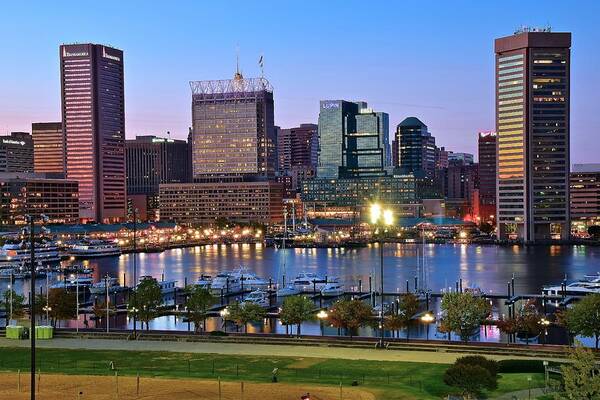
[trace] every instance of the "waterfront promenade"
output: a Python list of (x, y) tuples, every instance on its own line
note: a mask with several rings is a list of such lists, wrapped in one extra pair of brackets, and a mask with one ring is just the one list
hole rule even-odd
[[(358, 348), (309, 344), (305, 345), (266, 344), (246, 343), (200, 342), (170, 341), (165, 340), (155, 341), (146, 340), (140, 341), (113, 339), (56, 338), (51, 340), (37, 342), (38, 348), (100, 350), (153, 351), (234, 355), (285, 357), (308, 357), (322, 359), (337, 359), (383, 361), (419, 362), (449, 364), (454, 362), (457, 358), (472, 354), (467, 351), (454, 352), (410, 349), (412, 350), (380, 350), (365, 348)], [(522, 347), (522, 356), (493, 354), (485, 356), (491, 359), (499, 360), (506, 359), (539, 359), (539, 355), (531, 355), (530, 349)], [(29, 347), (29, 341), (18, 341), (0, 338), (0, 347)], [(563, 357), (548, 358), (549, 361), (562, 361)]]

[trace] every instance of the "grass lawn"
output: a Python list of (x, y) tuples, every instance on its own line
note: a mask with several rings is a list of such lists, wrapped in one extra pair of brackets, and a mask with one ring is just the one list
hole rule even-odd
[[(295, 383), (312, 383), (324, 385), (340, 385), (349, 386), (355, 381), (363, 388), (372, 391), (378, 398), (391, 400), (408, 399), (438, 399), (452, 392), (451, 388), (445, 385), (442, 378), (447, 365), (426, 363), (311, 358), (309, 353), (306, 357), (284, 357), (238, 356), (213, 354), (95, 350), (37, 349), (38, 368), (43, 372), (83, 375), (112, 375), (111, 362), (120, 375), (135, 375), (171, 378), (197, 378), (252, 381), (257, 382), (271, 382), (273, 368), (278, 368), (278, 378), (280, 382)], [(532, 376), (532, 387), (543, 386), (543, 374), (514, 374), (501, 374), (498, 389), (488, 394), (490, 398), (504, 393), (528, 388), (527, 376)], [(29, 370), (29, 351), (25, 348), (0, 348), (0, 371)]]

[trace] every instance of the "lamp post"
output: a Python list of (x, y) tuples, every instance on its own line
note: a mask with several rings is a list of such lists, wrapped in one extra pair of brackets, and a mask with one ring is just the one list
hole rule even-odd
[(428, 342), (429, 338), (429, 327), (431, 323), (435, 320), (435, 318), (431, 312), (428, 311), (420, 317), (421, 321), (426, 324), (426, 339)]
[(10, 303), (9, 320), (9, 326), (12, 322), (13, 306), (13, 291), (11, 283), (10, 285), (9, 283), (8, 287), (10, 299), (9, 298)]
[[(375, 203), (370, 206), (370, 220), (371, 224), (378, 227), (377, 232), (387, 226), (391, 226), (393, 223), (393, 213), (391, 209), (382, 209), (380, 204)], [(380, 338), (379, 347), (384, 349), (384, 301), (383, 303), (384, 295), (384, 257), (382, 236), (383, 232), (379, 232), (378, 241), (380, 256), (380, 275), (381, 283), (380, 288), (381, 292), (380, 295), (381, 299), (380, 325)]]
[(227, 318), (230, 314), (230, 313), (227, 307), (220, 311), (220, 315), (223, 320), (224, 333), (225, 332), (227, 332), (227, 327), (226, 322), (227, 324)]
[(328, 318), (328, 314), (325, 310), (321, 310), (317, 313), (317, 317), (319, 320), (320, 324), (321, 336), (324, 336), (324, 328), (323, 321)]
[[(137, 293), (136, 289), (137, 281), (137, 261), (136, 263), (137, 255), (137, 208), (134, 207), (133, 212), (133, 251), (132, 255), (133, 259), (133, 283), (134, 305), (137, 306)], [(133, 328), (134, 338), (137, 338), (137, 309), (138, 308), (134, 307), (133, 320)]]
[(542, 326), (544, 330), (544, 345), (548, 344), (547, 343), (547, 336), (548, 326), (550, 325), (550, 321), (548, 319), (544, 318), (543, 317), (540, 321), (540, 323)]
[[(31, 319), (30, 332), (31, 361), (30, 372), (30, 386), (31, 400), (35, 400), (36, 396), (35, 389), (35, 376), (36, 360), (35, 325), (35, 282), (36, 278), (35, 259), (35, 235), (34, 231), (35, 223), (35, 219), (33, 215), (25, 215), (25, 219), (29, 225), (30, 257), (30, 268), (31, 280), (30, 285), (31, 289), (30, 312)], [(42, 214), (39, 217), (42, 224), (48, 221), (48, 217)]]

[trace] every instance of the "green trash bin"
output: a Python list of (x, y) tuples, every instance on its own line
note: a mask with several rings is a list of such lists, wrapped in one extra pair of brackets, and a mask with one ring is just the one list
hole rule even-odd
[(53, 327), (51, 326), (37, 326), (36, 329), (36, 339), (45, 340), (51, 339), (53, 336)]
[(23, 339), (26, 337), (25, 332), (25, 327), (17, 325), (13, 325), (15, 326), (7, 326), (6, 329), (6, 338), (10, 339), (19, 340)]

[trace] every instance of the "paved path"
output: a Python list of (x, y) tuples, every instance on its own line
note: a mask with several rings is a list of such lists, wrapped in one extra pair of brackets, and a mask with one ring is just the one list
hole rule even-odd
[[(399, 361), (441, 363), (451, 364), (459, 357), (466, 355), (468, 353), (452, 353), (427, 351), (383, 350), (356, 348), (330, 347), (315, 345), (305, 346), (232, 343), (204, 342), (139, 341), (131, 341), (112, 339), (79, 339), (58, 338), (50, 340), (39, 340), (35, 342), (39, 348), (85, 349), (108, 350), (164, 351), (175, 352), (206, 353), (236, 355), (273, 356), (309, 357), (324, 358), (376, 360), (376, 361)], [(19, 341), (0, 338), (0, 347), (29, 347), (29, 341)], [(486, 357), (497, 360), (506, 359), (527, 359), (536, 357), (526, 357), (486, 355)]]
[(511, 400), (518, 399), (516, 400), (530, 399), (528, 398), (535, 399), (545, 394), (543, 388), (531, 388), (531, 396), (529, 396), (529, 391), (528, 389), (517, 391), (506, 393), (500, 396), (494, 398), (494, 400)]

